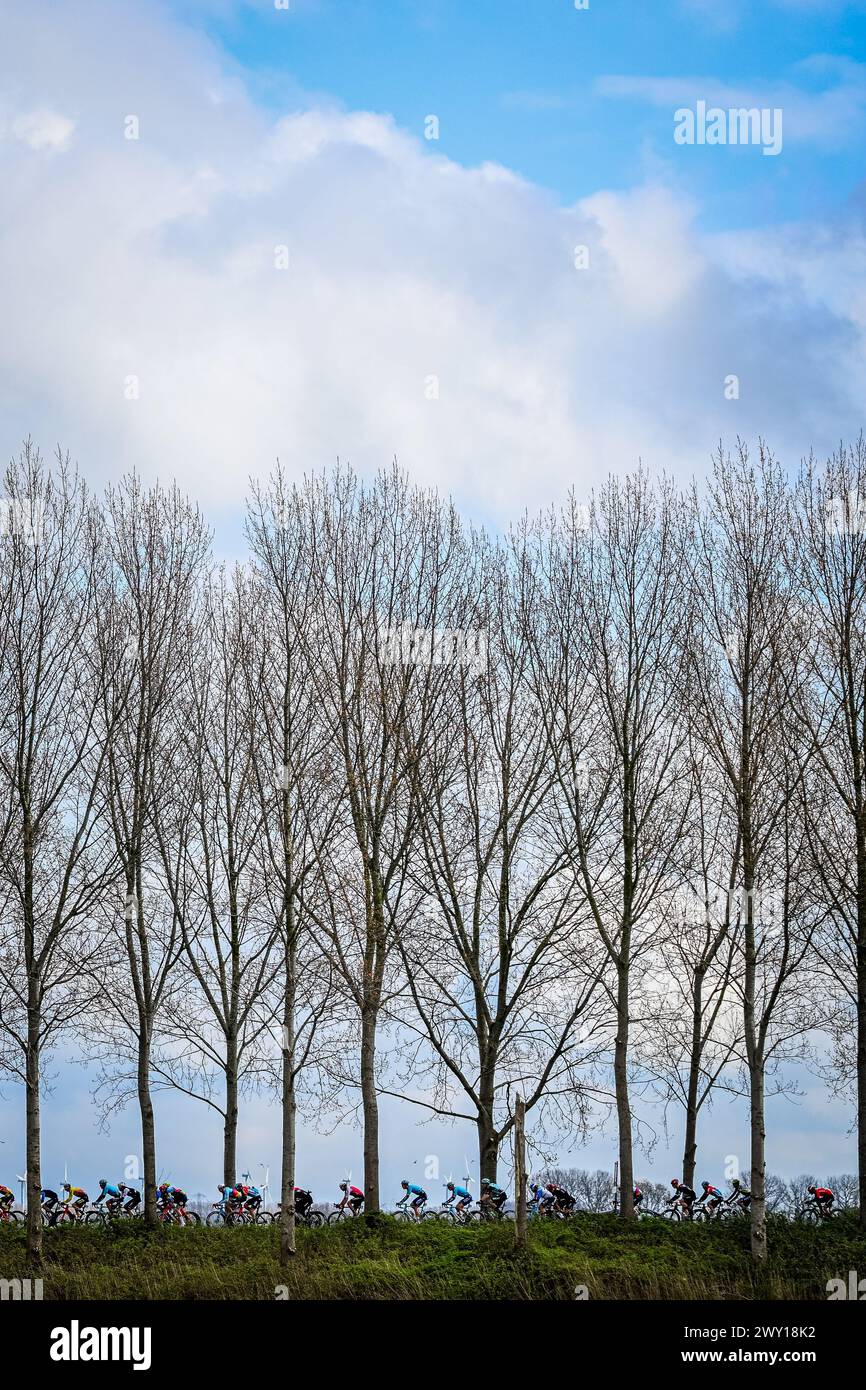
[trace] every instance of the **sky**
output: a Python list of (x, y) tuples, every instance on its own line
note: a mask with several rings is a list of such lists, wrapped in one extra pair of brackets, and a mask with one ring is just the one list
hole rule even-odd
[[(204, 506), (223, 554), (238, 554), (248, 477), (266, 474), (277, 458), (296, 476), (342, 459), (367, 473), (396, 457), (415, 479), (452, 493), (467, 513), (494, 526), (638, 465), (685, 480), (703, 472), (717, 443), (764, 438), (789, 467), (862, 429), (866, 317), (863, 151), (866, 145), (866, 0), (588, 0), (308, 0), (114, 1), (5, 0), (0, 11), (0, 435), (8, 458), (32, 435), (46, 453), (67, 449), (95, 487), (133, 467), (150, 479), (179, 479)], [(839, 1107), (807, 1076), (803, 1100), (773, 1102), (769, 1165), (786, 1173), (851, 1169), (854, 1149)], [(119, 1120), (110, 1139), (93, 1128), (86, 1073), (66, 1067), (46, 1112), (46, 1172), (74, 1161), (76, 1182), (134, 1144), (134, 1115)], [(386, 1106), (385, 1185), (433, 1152), (457, 1172), (472, 1138), (439, 1125), (423, 1128)], [(746, 108), (767, 112), (779, 143), (678, 143), (676, 113)], [(194, 1158), (188, 1155), (189, 1102), (161, 1099), (159, 1113), (171, 1174), (197, 1191), (216, 1184), (202, 1120)], [(250, 1164), (275, 1160), (277, 1111), (262, 1100), (245, 1111), (241, 1140)], [(360, 1161), (358, 1137), (304, 1134), (326, 1184)], [(705, 1126), (713, 1164), (745, 1147), (744, 1109), (720, 1103)], [(21, 1141), (17, 1108), (7, 1087), (0, 1181)], [(614, 1140), (606, 1134), (573, 1156), (584, 1166), (611, 1166)]]

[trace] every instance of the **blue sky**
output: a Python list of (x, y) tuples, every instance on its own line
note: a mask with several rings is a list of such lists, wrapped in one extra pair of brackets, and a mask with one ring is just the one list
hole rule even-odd
[[(292, 0), (288, 12), (265, 0), (145, 0), (119, 7), (115, 0), (6, 0), (0, 11), (0, 301), (13, 331), (0, 335), (0, 430), (7, 455), (30, 433), (49, 454), (60, 443), (96, 486), (132, 466), (148, 478), (178, 478), (205, 506), (224, 554), (239, 554), (246, 480), (280, 461), (295, 474), (345, 459), (367, 472), (396, 457), (416, 479), (452, 492), (466, 511), (495, 525), (642, 462), (682, 480), (701, 473), (718, 441), (765, 438), (788, 466), (862, 429), (866, 354), (866, 253), (863, 152), (866, 142), (866, 0), (592, 0), (585, 11), (566, 0)], [(135, 1149), (135, 1115), (119, 1118), (110, 1138), (95, 1132), (85, 1072), (65, 1066), (46, 1107), (45, 1174), (90, 1181)], [(846, 1110), (806, 1075), (802, 1102), (771, 1101), (769, 1165), (779, 1171), (829, 1173), (854, 1166)], [(680, 146), (673, 141), (674, 110), (698, 103), (783, 109), (784, 148)], [(385, 1103), (385, 1189), (433, 1152), (456, 1171), (472, 1139)], [(196, 1191), (215, 1185), (216, 1128), (202, 1119), (189, 1147), (190, 1103), (160, 1097), (158, 1111), (166, 1170)], [(299, 1172), (323, 1194), (361, 1157), (355, 1131), (326, 1140), (304, 1129)], [(706, 1122), (707, 1177), (717, 1181), (725, 1154), (746, 1151), (745, 1107), (720, 1104)], [(241, 1160), (276, 1161), (277, 1109), (260, 1101), (242, 1111)], [(20, 1093), (6, 1085), (0, 1105), (0, 1181), (21, 1167)], [(613, 1137), (595, 1135), (576, 1163), (610, 1167)], [(671, 1158), (660, 1145), (649, 1172), (668, 1180)], [(439, 140), (424, 139), (429, 115), (439, 118)], [(589, 266), (577, 269), (575, 248), (588, 248)]]
[[(258, 100), (275, 111), (310, 97), (334, 99), (348, 108), (390, 113), (403, 128), (419, 131), (430, 112), (441, 118), (440, 150), (464, 165), (494, 160), (549, 189), (566, 204), (604, 187), (628, 188), (656, 164), (702, 199), (702, 224), (716, 230), (778, 222), (846, 204), (862, 178), (862, 120), (866, 97), (866, 5), (825, 0), (778, 0), (746, 5), (740, 0), (591, 0), (587, 10), (577, 10), (571, 0), (406, 0), (293, 0), (288, 13), (265, 0), (235, 8), (180, 5), (179, 13), (204, 28), (239, 65)], [(718, 86), (747, 95), (761, 105), (789, 105), (789, 156), (769, 161), (752, 149), (736, 149), (728, 160), (708, 161), (699, 149), (675, 153), (671, 145), (671, 101), (652, 94), (651, 81), (680, 83), (685, 103)], [(834, 121), (833, 101), (842, 92), (849, 104), (845, 121)], [(617, 78), (635, 83), (633, 90), (619, 92)]]

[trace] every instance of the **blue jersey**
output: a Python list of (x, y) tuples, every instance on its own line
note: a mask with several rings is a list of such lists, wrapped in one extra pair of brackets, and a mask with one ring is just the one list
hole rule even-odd
[(407, 1196), (426, 1196), (424, 1189), (414, 1184), (409, 1184), (406, 1193)]
[(94, 1205), (98, 1205), (104, 1198), (121, 1200), (121, 1194), (118, 1187), (112, 1184), (105, 1183), (99, 1195), (95, 1200)]
[(471, 1193), (464, 1187), (455, 1185), (453, 1188), (453, 1196), (463, 1199), (471, 1199)]

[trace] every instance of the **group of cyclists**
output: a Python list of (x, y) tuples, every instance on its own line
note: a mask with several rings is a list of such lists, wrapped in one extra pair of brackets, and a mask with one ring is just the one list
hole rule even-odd
[[(726, 1197), (716, 1185), (703, 1180), (700, 1193), (675, 1177), (671, 1182), (674, 1192), (666, 1204), (682, 1219), (692, 1220), (702, 1211), (708, 1219), (719, 1216), (725, 1209), (748, 1213), (753, 1195), (737, 1178), (732, 1179), (732, 1190)], [(533, 1214), (565, 1217), (574, 1213), (577, 1199), (562, 1186), (552, 1181), (529, 1183), (528, 1206)], [(93, 1208), (114, 1216), (140, 1214), (142, 1196), (140, 1190), (124, 1183), (114, 1184), (101, 1177)], [(41, 1207), (46, 1223), (54, 1226), (63, 1210), (81, 1219), (91, 1199), (84, 1188), (64, 1182), (61, 1195), (48, 1187), (41, 1192)], [(262, 1208), (263, 1194), (259, 1187), (242, 1184), (219, 1184), (219, 1207), (228, 1218), (248, 1216), (255, 1220)], [(163, 1182), (156, 1188), (157, 1208), (166, 1219), (185, 1215), (189, 1196), (182, 1188)], [(467, 1186), (447, 1180), (442, 1208), (458, 1219), (466, 1219), (475, 1198)], [(509, 1193), (491, 1179), (483, 1178), (477, 1205), (482, 1215), (502, 1215)], [(403, 1194), (397, 1203), (398, 1209), (420, 1221), (429, 1198), (424, 1188), (405, 1179), (401, 1183)], [(365, 1193), (346, 1179), (339, 1184), (341, 1197), (335, 1208), (358, 1215), (364, 1207)], [(819, 1214), (829, 1215), (836, 1196), (830, 1187), (814, 1185), (807, 1190)], [(294, 1187), (294, 1206), (299, 1217), (305, 1221), (313, 1205), (313, 1196), (306, 1188)], [(15, 1197), (11, 1189), (0, 1183), (0, 1218), (9, 1218)], [(644, 1193), (638, 1185), (633, 1192), (634, 1208), (640, 1213), (643, 1207)]]
[[(678, 1209), (684, 1219), (694, 1219), (696, 1212), (704, 1211), (708, 1219), (719, 1216), (724, 1209), (731, 1209), (746, 1213), (751, 1209), (752, 1193), (736, 1178), (731, 1180), (732, 1192), (726, 1196), (715, 1186), (706, 1181), (702, 1181), (700, 1194), (675, 1177), (671, 1182), (675, 1194), (668, 1200), (668, 1205)], [(836, 1194), (827, 1186), (810, 1185), (807, 1190), (819, 1213), (825, 1216), (832, 1210)], [(636, 1187), (634, 1196), (635, 1206), (639, 1210), (643, 1194)]]
[[(42, 1188), (40, 1195), (40, 1206), (47, 1225), (56, 1225), (61, 1214), (68, 1213), (75, 1219), (82, 1219), (91, 1200), (88, 1192), (83, 1187), (66, 1182), (62, 1185), (60, 1193), (50, 1188)], [(142, 1200), (141, 1190), (131, 1185), (122, 1183), (114, 1184), (100, 1177), (98, 1194), (92, 1201), (93, 1210), (116, 1216), (130, 1216), (139, 1214)], [(184, 1211), (189, 1200), (186, 1191), (165, 1182), (156, 1189), (157, 1207), (165, 1215)], [(0, 1212), (8, 1213), (12, 1207), (15, 1196), (8, 1187), (0, 1184)]]

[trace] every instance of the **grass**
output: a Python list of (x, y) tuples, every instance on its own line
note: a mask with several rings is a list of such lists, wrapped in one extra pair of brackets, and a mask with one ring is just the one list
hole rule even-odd
[[(280, 1285), (289, 1299), (441, 1300), (574, 1299), (579, 1285), (594, 1299), (826, 1299), (826, 1281), (858, 1269), (866, 1277), (866, 1239), (854, 1220), (845, 1216), (815, 1228), (770, 1218), (770, 1259), (756, 1277), (749, 1259), (747, 1222), (694, 1226), (647, 1220), (626, 1227), (613, 1216), (583, 1216), (570, 1223), (533, 1223), (526, 1254), (516, 1253), (512, 1223), (457, 1228), (433, 1221), (410, 1227), (382, 1217), (371, 1224), (360, 1220), (314, 1231), (298, 1230), (298, 1255), (287, 1271), (278, 1264), (278, 1230), (265, 1227), (177, 1229), (165, 1226), (149, 1233), (140, 1223), (122, 1222), (108, 1229), (85, 1227), (45, 1232), (44, 1296), (48, 1299), (273, 1300)], [(22, 1229), (0, 1227), (0, 1279), (28, 1276)]]

